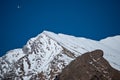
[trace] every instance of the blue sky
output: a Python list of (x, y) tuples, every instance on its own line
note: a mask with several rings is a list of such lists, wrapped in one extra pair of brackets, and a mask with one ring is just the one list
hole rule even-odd
[[(33, 37), (45, 30), (51, 31), (57, 33), (61, 33), (68, 34), (76, 36), (80, 36), (93, 39), (95, 40), (99, 40), (109, 36), (119, 35), (120, 33), (120, 0), (0, 0), (0, 56), (4, 54), (7, 51), (12, 49), (19, 48), (26, 44), (27, 40), (29, 40), (29, 38)], [(18, 4), (19, 6), (21, 8), (18, 8)]]

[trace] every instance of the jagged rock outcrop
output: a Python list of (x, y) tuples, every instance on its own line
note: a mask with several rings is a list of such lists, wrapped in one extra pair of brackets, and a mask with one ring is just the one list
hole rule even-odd
[(103, 58), (103, 51), (101, 50), (94, 50), (96, 51), (88, 52), (78, 57), (70, 63), (67, 67), (63, 69), (62, 73), (61, 73), (57, 76), (56, 76), (55, 80), (120, 80), (120, 71), (118, 71), (111, 67), (107, 60)]

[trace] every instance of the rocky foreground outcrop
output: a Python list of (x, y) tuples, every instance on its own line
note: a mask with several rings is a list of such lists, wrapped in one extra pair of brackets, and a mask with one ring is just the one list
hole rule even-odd
[(78, 57), (74, 60), (67, 66), (63, 70), (58, 76), (56, 76), (55, 80), (120, 80), (120, 71), (118, 71), (111, 67), (107, 60), (106, 61), (103, 57), (103, 51), (99, 50), (94, 50), (96, 51), (88, 52)]

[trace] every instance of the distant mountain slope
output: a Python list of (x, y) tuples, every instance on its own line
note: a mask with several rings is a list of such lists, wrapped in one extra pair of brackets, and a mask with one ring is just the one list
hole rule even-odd
[[(6, 55), (0, 58), (0, 79), (21, 80), (44, 80), (53, 80), (56, 75), (61, 72), (62, 69), (66, 66), (73, 60), (77, 57), (86, 52), (89, 52), (94, 50), (99, 49), (103, 50), (105, 52), (104, 57), (104, 58), (108, 60), (111, 66), (119, 70), (120, 70), (120, 52), (119, 48), (120, 42), (119, 43), (120, 37), (120, 36), (111, 37), (104, 39), (100, 41), (96, 41), (94, 40), (88, 39), (81, 37), (76, 37), (68, 35), (62, 34), (56, 34), (52, 32), (46, 31), (42, 32), (42, 33), (35, 37), (30, 39), (22, 49), (17, 49), (9, 51), (8, 51)], [(114, 45), (111, 44), (115, 43), (114, 44)]]

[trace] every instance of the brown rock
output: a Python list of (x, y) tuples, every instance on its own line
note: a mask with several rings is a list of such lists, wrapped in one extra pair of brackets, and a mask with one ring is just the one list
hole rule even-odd
[(108, 61), (103, 58), (103, 51), (99, 50), (94, 50), (96, 51), (88, 52), (78, 57), (70, 63), (67, 67), (63, 69), (62, 73), (61, 73), (57, 76), (55, 80), (120, 80), (120, 71), (118, 71), (112, 68), (108, 62)]

